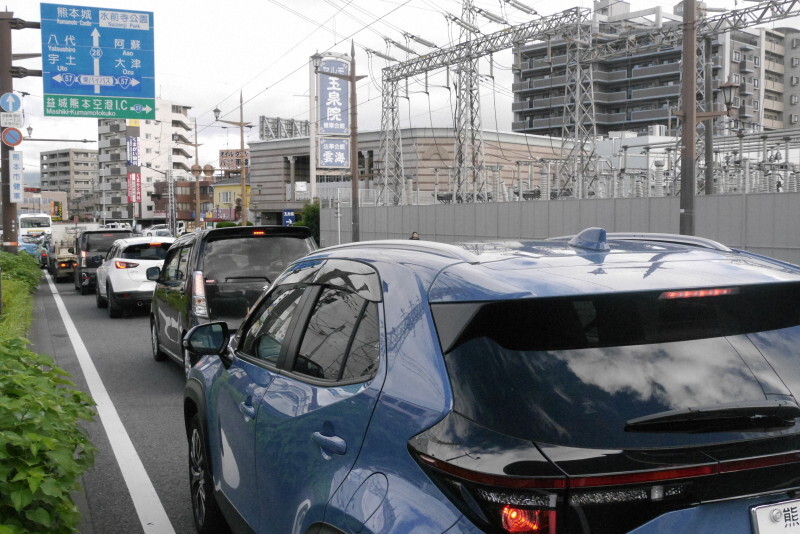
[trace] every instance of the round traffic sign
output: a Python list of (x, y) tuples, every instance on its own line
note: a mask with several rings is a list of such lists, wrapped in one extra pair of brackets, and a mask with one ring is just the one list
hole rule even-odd
[(3, 94), (0, 98), (0, 107), (5, 111), (13, 113), (20, 111), (22, 107), (22, 98), (18, 95), (12, 92), (8, 92)]
[(2, 133), (2, 142), (8, 146), (13, 147), (17, 146), (22, 143), (23, 137), (22, 132), (16, 128), (11, 127), (3, 130)]

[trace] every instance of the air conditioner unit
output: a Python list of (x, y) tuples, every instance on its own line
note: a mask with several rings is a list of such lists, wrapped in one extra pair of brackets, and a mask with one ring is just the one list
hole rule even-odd
[(648, 134), (652, 136), (666, 136), (666, 125), (648, 125)]

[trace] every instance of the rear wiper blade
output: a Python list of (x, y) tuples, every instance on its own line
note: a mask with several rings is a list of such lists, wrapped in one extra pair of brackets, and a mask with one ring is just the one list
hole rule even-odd
[(795, 425), (795, 419), (800, 416), (800, 406), (789, 400), (766, 400), (762, 401), (731, 403), (695, 407), (661, 412), (626, 421), (625, 432), (653, 432), (700, 433), (730, 431), (748, 431), (787, 428)]

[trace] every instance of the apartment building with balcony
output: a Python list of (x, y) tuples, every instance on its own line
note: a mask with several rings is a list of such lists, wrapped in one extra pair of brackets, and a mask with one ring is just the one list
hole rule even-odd
[(98, 181), (98, 151), (91, 149), (74, 149), (67, 148), (57, 150), (40, 152), (41, 191), (65, 192), (70, 211), (74, 210), (79, 198), (86, 196), (96, 189)]
[(99, 184), (96, 191), (85, 198), (84, 208), (89, 208), (95, 220), (118, 220), (141, 223), (146, 225), (163, 218), (157, 215), (153, 198), (154, 184), (166, 181), (167, 173), (171, 171), (175, 180), (193, 178), (190, 172), (192, 157), (184, 144), (192, 131), (188, 117), (189, 106), (157, 98), (156, 120), (98, 119), (99, 167)]
[[(724, 33), (713, 39), (710, 60), (712, 72), (712, 110), (725, 110), (717, 88), (730, 79), (739, 85), (739, 93), (735, 100), (733, 117), (720, 119), (715, 123), (718, 131), (761, 131), (790, 127), (798, 106), (798, 97), (785, 90), (793, 82), (800, 88), (800, 41), (797, 29), (749, 29)], [(670, 48), (642, 50), (629, 55), (606, 58), (581, 67), (591, 69), (595, 123), (599, 135), (625, 130), (646, 134), (679, 135), (679, 124), (673, 112), (680, 109), (681, 63), (682, 45)], [(514, 49), (515, 74), (512, 131), (542, 135), (561, 136), (563, 132), (566, 85), (567, 48), (563, 38), (549, 42), (536, 42)], [(659, 27), (682, 24), (682, 4), (677, 4), (671, 14), (658, 7), (631, 12), (631, 2), (616, 0), (595, 0), (591, 31), (594, 44)]]

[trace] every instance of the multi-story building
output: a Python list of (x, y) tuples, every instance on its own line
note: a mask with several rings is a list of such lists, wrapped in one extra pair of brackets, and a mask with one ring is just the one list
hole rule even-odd
[(157, 218), (153, 198), (154, 183), (164, 181), (171, 166), (174, 180), (193, 179), (190, 173), (191, 157), (185, 144), (191, 130), (187, 114), (190, 106), (157, 99), (156, 120), (99, 119), (98, 123), (99, 145), (99, 189), (89, 198), (96, 220), (142, 221), (143, 226)]
[[(196, 200), (197, 200), (195, 187), (198, 182), (180, 179), (173, 182), (173, 190), (175, 206), (176, 219), (191, 221), (195, 220)], [(154, 183), (151, 197), (153, 201), (155, 218), (160, 220), (167, 218), (169, 190), (166, 181), (161, 180)], [(205, 180), (199, 180), (200, 187), (199, 196), (201, 217), (208, 221), (208, 213), (211, 209), (213, 199), (212, 188), (213, 182)]]
[[(56, 191), (65, 192), (68, 203), (77, 204), (77, 199), (87, 195), (95, 189), (98, 181), (98, 151), (87, 149), (72, 149), (67, 148), (58, 150), (41, 152), (40, 157), (41, 191)], [(71, 205), (69, 210), (74, 210), (75, 206)]]
[[(729, 80), (739, 85), (732, 118), (716, 121), (720, 131), (736, 131), (742, 129), (748, 132), (785, 128), (796, 124), (800, 106), (797, 95), (800, 90), (800, 35), (796, 29), (786, 28), (778, 29), (749, 28), (739, 31), (723, 33), (712, 40), (712, 109), (725, 109), (717, 94), (719, 85)], [(631, 54), (600, 59), (582, 67), (591, 69), (595, 123), (599, 136), (613, 131), (627, 130), (642, 133), (677, 134), (679, 126), (673, 112), (679, 109), (682, 46), (678, 44), (673, 48), (645, 49)], [(566, 89), (566, 41), (554, 38), (550, 43), (535, 42), (515, 50), (514, 119), (512, 129), (517, 132), (557, 136), (562, 135)], [(591, 32), (595, 44), (667, 25), (682, 24), (682, 4), (676, 5), (672, 13), (666, 13), (659, 7), (631, 12), (631, 2), (616, 0), (595, 0)]]
[(52, 216), (53, 221), (65, 221), (70, 219), (70, 213), (67, 205), (68, 197), (68, 193), (64, 191), (45, 190), (39, 187), (31, 186), (26, 186), (23, 195), (22, 202), (17, 205), (17, 214), (30, 213), (45, 213)]

